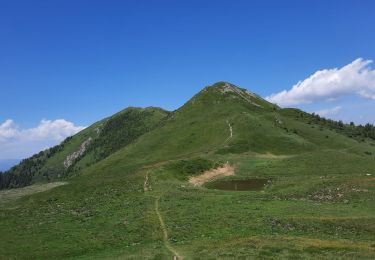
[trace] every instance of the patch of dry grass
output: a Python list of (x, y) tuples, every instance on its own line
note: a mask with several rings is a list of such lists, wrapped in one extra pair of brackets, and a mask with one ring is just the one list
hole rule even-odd
[(3, 190), (0, 191), (0, 205), (3, 204), (16, 200), (22, 197), (36, 193), (43, 192), (59, 186), (67, 184), (67, 182), (51, 182), (53, 183), (40, 184), (36, 184), (29, 186), (26, 187), (13, 189)]

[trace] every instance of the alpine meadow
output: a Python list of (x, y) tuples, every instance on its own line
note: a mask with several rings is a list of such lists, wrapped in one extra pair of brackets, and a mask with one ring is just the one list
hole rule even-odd
[(348, 124), (332, 120), (294, 108), (283, 108), (267, 101), (251, 91), (227, 82), (219, 82), (204, 88), (177, 110), (169, 111), (156, 107), (130, 107), (95, 123), (65, 140), (59, 145), (40, 152), (25, 160), (0, 175), (0, 259), (375, 259), (375, 127), (370, 124), (364, 125)]

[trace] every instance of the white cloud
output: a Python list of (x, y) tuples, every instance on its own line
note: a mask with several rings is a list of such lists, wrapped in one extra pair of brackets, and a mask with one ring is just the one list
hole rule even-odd
[(336, 106), (336, 107), (325, 109), (320, 110), (315, 112), (315, 114), (317, 114), (323, 117), (328, 117), (336, 115), (342, 110), (342, 107), (340, 106)]
[(17, 133), (17, 128), (16, 130), (13, 126), (14, 124), (13, 120), (7, 119), (4, 123), (0, 124), (0, 141), (5, 140), (9, 138), (10, 138), (14, 137)]
[(40, 151), (46, 148), (57, 144), (64, 140), (67, 137), (75, 134), (86, 127), (80, 126), (76, 126), (72, 123), (63, 119), (51, 120), (41, 120), (37, 127), (24, 129), (19, 127), (13, 120), (9, 119), (0, 124), (0, 159), (17, 158), (24, 158)]
[(356, 95), (367, 99), (371, 99), (375, 100), (375, 69), (372, 69), (370, 65), (373, 60), (365, 60), (360, 58), (355, 60), (351, 63), (341, 68), (326, 69), (317, 71), (305, 80), (300, 81), (289, 90), (285, 90), (281, 92), (265, 97), (269, 101), (284, 107), (302, 104), (309, 104), (336, 100), (343, 96)]

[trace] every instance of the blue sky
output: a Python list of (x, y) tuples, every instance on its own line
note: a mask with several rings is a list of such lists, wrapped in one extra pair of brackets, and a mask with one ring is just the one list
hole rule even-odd
[[(56, 119), (62, 119), (66, 122), (64, 134), (70, 134), (104, 117), (112, 114), (128, 106), (158, 106), (171, 110), (176, 109), (206, 85), (222, 80), (231, 82), (266, 97), (287, 90), (322, 69), (342, 68), (362, 57), (361, 63), (375, 59), (375, 1), (368, 0), (352, 1), (222, 1), (196, 0), (182, 1), (79, 1), (37, 1), (1, 0), (0, 5), (0, 125), (7, 123), (5, 139), (12, 135), (8, 127), (19, 135), (27, 135), (43, 126), (42, 120), (49, 122), (48, 129), (56, 129)], [(334, 91), (321, 99), (313, 98), (310, 103), (292, 105), (311, 111), (321, 111), (329, 117), (362, 123), (368, 121), (375, 123), (375, 99), (361, 95), (363, 88), (343, 93)], [(25, 156), (42, 147), (32, 144), (26, 154), (19, 151), (20, 143), (13, 142), (15, 152), (11, 154), (0, 154), (0, 159)], [(372, 93), (373, 65), (368, 64), (363, 66), (368, 76), (363, 80), (360, 75), (358, 80), (367, 84), (366, 89)], [(43, 143), (44, 147), (58, 141), (52, 138), (50, 142)], [(356, 81), (346, 88), (353, 89)], [(336, 95), (341, 98), (333, 100), (331, 95)], [(346, 79), (344, 69), (341, 75)]]

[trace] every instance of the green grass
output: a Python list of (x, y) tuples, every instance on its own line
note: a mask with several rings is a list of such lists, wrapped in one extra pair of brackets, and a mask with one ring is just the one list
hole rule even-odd
[[(217, 91), (221, 84), (206, 89), (168, 117), (162, 125), (146, 133), (105, 159), (82, 170), (65, 185), (44, 192), (26, 196), (3, 204), (0, 210), (0, 259), (62, 259), (172, 259), (171, 248), (186, 259), (231, 259), (235, 258), (254, 259), (375, 259), (375, 157), (364, 152), (369, 151), (375, 154), (375, 149), (371, 141), (359, 142), (337, 132), (298, 120), (263, 100), (259, 101), (263, 108), (252, 105), (230, 93), (222, 94)], [(186, 181), (186, 176), (197, 174), (226, 161), (235, 166), (236, 175), (228, 177), (233, 179), (266, 178), (272, 181), (261, 191), (245, 191), (239, 192), (214, 190), (206, 187), (192, 187)], [(228, 122), (232, 125), (234, 137), (230, 138)], [(165, 225), (161, 225), (159, 214)]]
[(189, 176), (199, 175), (208, 170), (222, 166), (224, 164), (221, 162), (217, 162), (203, 158), (197, 157), (199, 158), (195, 158), (187, 160), (179, 160), (169, 163), (166, 167), (166, 171), (171, 171), (177, 179), (185, 181), (187, 181)]

